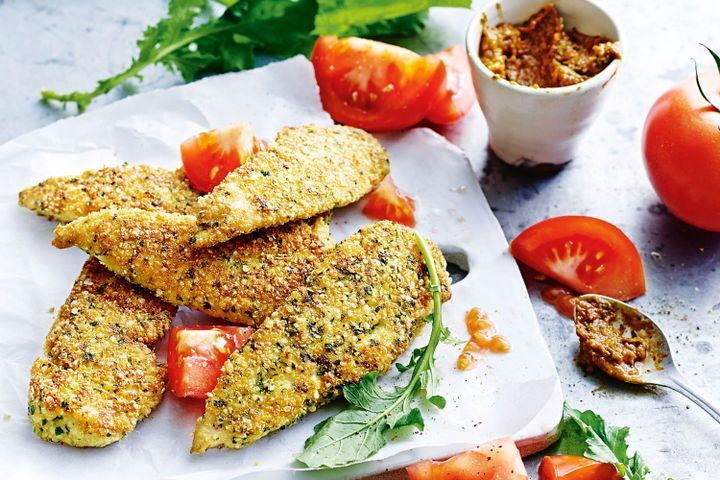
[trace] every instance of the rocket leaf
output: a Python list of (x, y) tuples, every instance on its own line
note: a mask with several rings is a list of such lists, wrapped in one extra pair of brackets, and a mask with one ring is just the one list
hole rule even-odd
[(370, 0), (214, 0), (226, 9), (219, 17), (213, 16), (209, 0), (170, 0), (167, 16), (145, 30), (141, 39), (137, 42), (138, 54), (123, 72), (98, 81), (93, 91), (61, 93), (50, 90), (40, 91), (44, 101), (59, 101), (64, 105), (74, 102), (82, 113), (94, 99), (135, 78), (142, 79), (141, 72), (150, 65), (157, 64), (181, 75), (186, 82), (211, 74), (247, 69), (255, 67), (255, 52), (262, 52), (281, 57), (299, 54), (309, 55), (318, 34), (367, 36), (410, 35), (418, 33), (424, 26), (427, 9), (435, 5), (469, 7), (469, 0)]
[(424, 423), (421, 411), (411, 404), (420, 392), (437, 408), (445, 407), (445, 399), (432, 393), (438, 380), (433, 371), (434, 352), (441, 339), (443, 329), (442, 322), (440, 285), (433, 259), (422, 237), (416, 233), (416, 240), (423, 254), (430, 278), (430, 289), (433, 295), (433, 322), (429, 341), (425, 347), (414, 350), (408, 365), (397, 364), (400, 371), (412, 370), (412, 375), (407, 385), (390, 392), (383, 389), (377, 384), (378, 372), (372, 372), (364, 376), (359, 383), (345, 386), (342, 392), (350, 407), (316, 425), (315, 432), (305, 443), (304, 450), (296, 457), (299, 461), (312, 468), (337, 467), (361, 461), (378, 452), (387, 442), (386, 434), (402, 427), (413, 427), (423, 431)]

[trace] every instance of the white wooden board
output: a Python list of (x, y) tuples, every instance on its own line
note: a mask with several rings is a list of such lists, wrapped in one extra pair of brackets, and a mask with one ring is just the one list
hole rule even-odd
[[(78, 449), (40, 441), (33, 433), (26, 416), (28, 373), (54, 317), (49, 310), (62, 304), (86, 256), (79, 249), (59, 251), (49, 245), (54, 224), (17, 207), (17, 191), (49, 176), (73, 174), (107, 165), (144, 163), (173, 168), (179, 165), (178, 143), (199, 131), (240, 120), (252, 122), (260, 136), (270, 140), (281, 127), (312, 122), (323, 125), (331, 123), (320, 104), (310, 63), (298, 57), (248, 72), (218, 76), (184, 86), (144, 94), (22, 136), (0, 147), (0, 323), (3, 333), (0, 337), (0, 416), (0, 470), (7, 479), (106, 478), (226, 479), (237, 478), (355, 478), (400, 467), (424, 458), (441, 458), (504, 435), (511, 435), (526, 453), (543, 446), (561, 418), (562, 396), (555, 368), (541, 335), (517, 266), (507, 251), (507, 243), (462, 152), (429, 129), (414, 129), (403, 133), (378, 135), (390, 154), (392, 175), (401, 189), (416, 198), (418, 229), (439, 244), (450, 259), (469, 268), (468, 276), (453, 287), (453, 299), (443, 307), (444, 320), (456, 337), (467, 338), (463, 313), (475, 305), (487, 311), (501, 333), (509, 338), (512, 348), (509, 354), (485, 356), (475, 370), (463, 373), (454, 367), (461, 346), (440, 345), (436, 361), (442, 378), (440, 392), (449, 402), (442, 412), (425, 406), (426, 430), (395, 439), (370, 460), (359, 465), (328, 472), (302, 472), (293, 459), (315, 424), (336, 410), (337, 405), (321, 409), (290, 428), (271, 435), (242, 451), (212, 451), (198, 457), (189, 454), (193, 424), (202, 411), (202, 402), (175, 399), (169, 392), (158, 409), (124, 440), (103, 449)], [(335, 212), (332, 230), (336, 242), (370, 221), (361, 214), (362, 202)], [(177, 323), (205, 321), (201, 316), (185, 311), (178, 314)], [(428, 328), (415, 345), (425, 345)], [(397, 379), (397, 371), (382, 380), (387, 383)]]

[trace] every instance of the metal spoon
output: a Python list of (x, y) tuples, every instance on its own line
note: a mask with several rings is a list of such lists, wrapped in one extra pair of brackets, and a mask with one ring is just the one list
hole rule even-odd
[[(593, 363), (610, 376), (624, 382), (642, 385), (659, 386), (671, 389), (687, 397), (720, 423), (720, 406), (689, 383), (679, 371), (672, 357), (672, 350), (666, 336), (658, 325), (643, 312), (621, 301), (600, 295), (589, 294), (578, 297), (575, 304), (574, 318), (579, 337), (581, 327), (578, 322), (587, 321), (588, 309), (599, 305), (605, 313), (612, 312), (616, 313), (611, 323), (621, 329), (625, 327), (625, 338), (629, 338), (627, 332), (631, 329), (640, 331), (632, 335), (640, 334), (648, 347), (648, 353), (644, 360), (635, 362), (631, 371), (622, 371), (614, 365), (599, 359), (597, 352), (588, 356), (587, 351), (583, 352), (588, 358), (593, 357)], [(584, 346), (580, 350), (588, 350)], [(581, 347), (584, 342), (581, 337)]]

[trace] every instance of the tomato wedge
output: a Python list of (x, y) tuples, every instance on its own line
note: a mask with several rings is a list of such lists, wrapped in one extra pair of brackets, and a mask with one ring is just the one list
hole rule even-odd
[(431, 122), (441, 125), (445, 125), (453, 123), (468, 113), (477, 100), (471, 76), (470, 64), (464, 47), (460, 45), (454, 45), (434, 55), (445, 63), (447, 73), (445, 86), (441, 95), (429, 112), (426, 117)]
[(227, 174), (243, 164), (248, 157), (259, 150), (266, 148), (266, 143), (255, 139), (253, 126), (245, 122), (239, 122), (227, 126), (204, 132), (184, 141), (180, 148), (184, 171), (190, 182), (198, 191), (206, 193), (210, 191), (224, 179)]
[(539, 468), (539, 480), (621, 480), (616, 467), (608, 463), (603, 463), (580, 456), (566, 455), (544, 456)]
[(476, 449), (458, 454), (444, 461), (424, 461), (406, 468), (411, 480), (527, 480), (528, 476), (520, 454), (513, 441), (509, 438), (502, 438), (482, 445)]
[(597, 293), (623, 300), (629, 300), (645, 293), (645, 282), (643, 266), (639, 252), (633, 243), (620, 229), (609, 223), (596, 218), (584, 216), (561, 216), (542, 221), (528, 228), (510, 243), (510, 252), (517, 260), (550, 277), (580, 293)]
[(168, 387), (177, 397), (206, 398), (208, 394), (216, 385), (224, 363), (231, 354), (245, 344), (255, 329), (249, 327), (227, 326), (195, 326), (191, 327), (174, 327), (170, 330), (168, 353)]
[(353, 37), (340, 39), (334, 36), (320, 36), (317, 41), (311, 56), (323, 106), (335, 121), (348, 125), (374, 131), (394, 130), (410, 127), (423, 119), (444, 89), (446, 74), (444, 63), (437, 57), (423, 57), (407, 49), (375, 41)]
[(414, 227), (416, 223), (414, 214), (415, 210), (415, 204), (413, 198), (399, 191), (389, 174), (383, 180), (368, 196), (366, 204), (362, 211), (368, 217), (378, 220), (390, 220), (410, 227)]

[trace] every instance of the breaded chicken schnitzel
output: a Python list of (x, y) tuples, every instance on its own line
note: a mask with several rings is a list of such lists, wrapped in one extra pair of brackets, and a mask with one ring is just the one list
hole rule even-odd
[(372, 190), (389, 172), (390, 167), (387, 152), (371, 134), (355, 128), (337, 125), (325, 128), (311, 125), (300, 127), (284, 128), (267, 151), (260, 151), (231, 173), (210, 193), (198, 200), (197, 213), (200, 230), (196, 237), (196, 248), (216, 245), (239, 235), (301, 219), (305, 219), (357, 201)]
[[(307, 413), (328, 402), (339, 394), (343, 385), (358, 381), (373, 370), (385, 374), (400, 354), (405, 351), (433, 308), (426, 267), (412, 231), (392, 222), (384, 221), (367, 226), (334, 247), (302, 286), (296, 290), (267, 319), (242, 349), (234, 352), (226, 362), (217, 385), (207, 399), (205, 413), (197, 422), (192, 449), (195, 454), (214, 447), (243, 448), (272, 432), (290, 425)], [(428, 241), (437, 266), (444, 301), (450, 298), (450, 283), (444, 258), (436, 246)]]
[(92, 257), (85, 264), (66, 301), (61, 308), (45, 342), (45, 358), (38, 358), (32, 367), (29, 390), (28, 414), (35, 433), (44, 440), (82, 447), (101, 447), (122, 439), (160, 402), (165, 386), (165, 366), (159, 363), (155, 354), (148, 346), (163, 337), (169, 327), (176, 309), (111, 273)]
[(135, 166), (124, 165), (87, 171), (78, 176), (54, 177), (19, 192), (19, 204), (41, 215), (63, 222), (69, 222), (92, 212), (108, 208), (139, 208), (151, 211), (161, 211), (190, 214), (200, 196), (191, 186), (185, 175), (183, 169), (171, 170), (143, 165)]
[(96, 212), (57, 228), (53, 244), (61, 248), (75, 246), (98, 258), (107, 268), (131, 282), (146, 288), (168, 303), (178, 306), (182, 305), (234, 322), (257, 326), (313, 271), (323, 253), (332, 246), (329, 230), (329, 214), (239, 236), (228, 242), (210, 248), (191, 248), (196, 234), (196, 221), (194, 216), (129, 209)]

